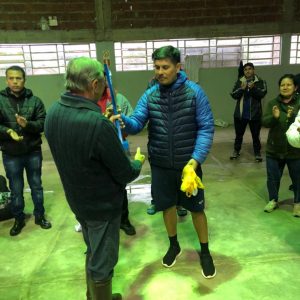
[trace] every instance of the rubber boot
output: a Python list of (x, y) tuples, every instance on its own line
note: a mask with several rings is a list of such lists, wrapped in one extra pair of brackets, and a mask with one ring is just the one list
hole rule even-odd
[(107, 281), (96, 281), (90, 280), (90, 291), (92, 295), (92, 300), (122, 300), (122, 295), (120, 294), (112, 294), (112, 281), (111, 279)]

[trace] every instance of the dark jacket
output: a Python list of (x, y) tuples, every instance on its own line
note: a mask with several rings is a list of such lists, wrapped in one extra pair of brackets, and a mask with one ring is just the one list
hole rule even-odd
[[(0, 143), (2, 151), (7, 154), (16, 156), (40, 150), (42, 141), (41, 138), (41, 134), (43, 131), (46, 114), (45, 108), (43, 102), (37, 97), (33, 95), (31, 90), (25, 88), (22, 93), (18, 98), (11, 94), (9, 87), (0, 92)], [(12, 129), (18, 133), (18, 135), (23, 136), (23, 140), (18, 142), (13, 140), (7, 133), (7, 129)], [(16, 121), (15, 113), (25, 117), (27, 121), (27, 126), (23, 129)]]
[(45, 134), (47, 139), (63, 185), (66, 197), (71, 209), (77, 217), (87, 220), (108, 220), (121, 213), (122, 204), (124, 196), (125, 187), (127, 183), (133, 180), (139, 175), (141, 168), (141, 162), (137, 161), (130, 162), (123, 149), (115, 128), (111, 122), (101, 114), (101, 111), (97, 104), (84, 98), (67, 93), (62, 96), (60, 101), (55, 103), (48, 111), (45, 123)]
[(244, 99), (247, 98), (250, 103), (250, 120), (260, 120), (262, 116), (262, 106), (261, 102), (262, 98), (266, 95), (267, 91), (267, 86), (265, 81), (255, 75), (253, 80), (254, 84), (253, 88), (249, 89), (247, 87), (244, 91), (241, 87), (241, 83), (246, 82), (245, 76), (244, 76), (237, 80), (231, 93), (232, 98), (236, 100), (236, 104), (234, 114), (234, 118), (242, 118), (243, 112)]
[(147, 90), (140, 99), (133, 113), (130, 117), (122, 116), (125, 123), (125, 130), (131, 134), (135, 134), (142, 130), (149, 120), (148, 128), (149, 136), (148, 148), (149, 160), (151, 164), (163, 168), (182, 169), (191, 158), (197, 160), (200, 164), (204, 162), (212, 144), (214, 129), (213, 117), (207, 97), (198, 84), (188, 80), (185, 73), (182, 70), (178, 75), (176, 81), (170, 86), (163, 86), (157, 83)]
[[(279, 96), (269, 102), (267, 106), (262, 119), (262, 123), (264, 127), (270, 128), (268, 135), (266, 149), (266, 154), (267, 156), (279, 159), (300, 159), (300, 148), (295, 148), (290, 145), (287, 140), (286, 133), (289, 127), (294, 121), (300, 108), (300, 95), (295, 94), (294, 99), (290, 103), (286, 104), (281, 101), (281, 97)], [(272, 110), (275, 105), (279, 108), (280, 112), (280, 116), (277, 120), (273, 117)], [(293, 107), (293, 112), (290, 118), (287, 114), (288, 107)]]

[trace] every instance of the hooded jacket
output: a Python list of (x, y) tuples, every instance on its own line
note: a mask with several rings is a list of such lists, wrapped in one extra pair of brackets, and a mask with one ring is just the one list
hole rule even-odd
[[(41, 133), (43, 132), (46, 113), (44, 105), (40, 98), (34, 96), (31, 90), (24, 88), (19, 98), (11, 93), (9, 87), (0, 92), (0, 141), (1, 151), (6, 154), (16, 156), (26, 154), (35, 151), (40, 151), (42, 142)], [(8, 129), (13, 129), (18, 135), (23, 136), (23, 141), (14, 141), (7, 132)], [(16, 121), (15, 113), (27, 119), (27, 124), (25, 128), (21, 127)]]

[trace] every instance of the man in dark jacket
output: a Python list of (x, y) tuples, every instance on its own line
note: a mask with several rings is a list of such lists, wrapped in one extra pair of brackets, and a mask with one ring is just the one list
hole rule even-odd
[(31, 90), (25, 88), (25, 72), (20, 66), (11, 66), (6, 71), (6, 75), (7, 89), (0, 91), (0, 141), (4, 166), (9, 183), (11, 192), (12, 208), (12, 213), (16, 221), (10, 231), (10, 235), (14, 236), (19, 234), (25, 225), (24, 202), (23, 192), (24, 186), (24, 180), (23, 173), (25, 169), (29, 185), (31, 190), (31, 194), (34, 205), (35, 224), (40, 225), (41, 228), (46, 229), (51, 228), (51, 223), (46, 220), (44, 214), (45, 213), (43, 191), (41, 177), (42, 158), (41, 147), (42, 142), (41, 135), (43, 131), (45, 118), (46, 114), (44, 105), (40, 99), (32, 94)]
[(234, 123), (236, 138), (235, 136), (234, 150), (230, 158), (231, 160), (236, 159), (239, 157), (245, 131), (248, 124), (249, 124), (253, 142), (253, 147), (255, 159), (258, 162), (262, 162), (261, 152), (260, 133), (261, 128), (262, 106), (261, 101), (267, 92), (267, 86), (265, 81), (255, 75), (255, 69), (253, 63), (248, 62), (243, 66), (244, 76), (238, 79), (235, 84), (231, 95), (233, 99), (237, 100), (234, 113)]
[(215, 276), (216, 272), (208, 245), (208, 234), (207, 221), (204, 209), (204, 190), (199, 190), (197, 194), (189, 198), (180, 189), (183, 168), (187, 165), (191, 165), (198, 176), (202, 177), (201, 165), (205, 160), (212, 144), (214, 129), (213, 117), (207, 96), (199, 85), (187, 79), (186, 74), (180, 70), (180, 51), (172, 46), (168, 46), (156, 49), (152, 55), (157, 82), (142, 95), (131, 117), (121, 116), (125, 124), (125, 130), (132, 135), (140, 132), (147, 123), (149, 133), (148, 152), (152, 178), (152, 195), (157, 211), (163, 211), (163, 216), (170, 243), (169, 248), (162, 260), (163, 266), (170, 268), (176, 263), (176, 259), (182, 253), (177, 237), (177, 227), (176, 204), (181, 205), (191, 212), (194, 227), (198, 237), (201, 250), (200, 259), (202, 270), (202, 275), (206, 278), (211, 278)]
[(96, 60), (85, 57), (72, 59), (69, 63), (66, 74), (66, 89), (69, 91), (62, 95), (60, 100), (49, 109), (45, 124), (45, 134), (62, 182), (68, 204), (82, 226), (83, 237), (87, 247), (86, 267), (87, 285), (87, 299), (99, 300), (114, 299), (122, 299), (120, 294), (112, 294), (112, 284), (113, 270), (118, 260), (119, 240), (119, 231), (124, 193), (126, 184), (135, 179), (139, 174), (145, 157), (137, 152), (135, 160), (131, 162), (127, 156), (118, 137), (115, 127), (102, 113), (96, 102), (102, 96), (105, 86), (103, 71), (103, 66)]

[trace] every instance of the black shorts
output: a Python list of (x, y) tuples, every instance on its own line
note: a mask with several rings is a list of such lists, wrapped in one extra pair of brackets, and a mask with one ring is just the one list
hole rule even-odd
[[(176, 205), (181, 205), (186, 209), (192, 212), (202, 212), (205, 206), (204, 199), (204, 190), (198, 188), (198, 194), (195, 196), (187, 197), (185, 193), (180, 190), (180, 188), (182, 181), (182, 170), (166, 169), (151, 165), (151, 172), (152, 182), (151, 191), (155, 206), (157, 211), (162, 211)], [(202, 179), (202, 170), (200, 166), (199, 166), (196, 172), (198, 176)]]

